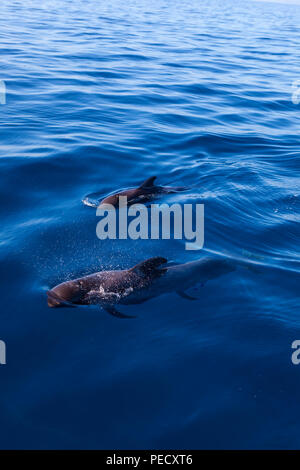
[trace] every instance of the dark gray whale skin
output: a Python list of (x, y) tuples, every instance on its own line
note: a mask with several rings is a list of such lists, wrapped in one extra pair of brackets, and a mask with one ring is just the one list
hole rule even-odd
[(181, 296), (187, 299), (195, 300), (184, 292), (198, 283), (203, 284), (208, 281), (235, 270), (234, 264), (226, 259), (206, 257), (192, 262), (170, 266), (162, 266), (168, 261), (162, 257), (154, 257), (140, 263), (132, 268), (125, 270), (103, 271), (59, 284), (47, 292), (48, 300), (48, 306), (53, 308), (62, 307), (74, 307), (80, 305), (89, 305), (98, 304), (109, 313), (120, 318), (131, 318), (117, 311), (115, 306), (119, 304), (140, 304), (151, 298), (159, 296), (168, 292), (176, 291)]
[(101, 200), (96, 204), (95, 202), (91, 204), (89, 201), (90, 198), (95, 198), (96, 194), (95, 193), (89, 196), (86, 196), (83, 200), (84, 204), (93, 206), (97, 206), (104, 204), (110, 204), (115, 207), (118, 207), (119, 203), (119, 196), (127, 196), (127, 205), (131, 205), (135, 203), (145, 203), (163, 194), (167, 194), (174, 193), (186, 190), (186, 187), (167, 187), (155, 185), (154, 182), (157, 177), (156, 176), (152, 176), (142, 183), (139, 187), (125, 190), (117, 192), (108, 196)]

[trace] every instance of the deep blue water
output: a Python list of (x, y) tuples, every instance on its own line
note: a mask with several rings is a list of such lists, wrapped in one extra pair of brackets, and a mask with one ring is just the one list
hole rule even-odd
[[(7, 86), (6, 104), (0, 104), (1, 157), (0, 230), (1, 287), (0, 338), (7, 344), (7, 364), (0, 366), (0, 448), (299, 448), (300, 394), (300, 367), (291, 363), (291, 343), (300, 337), (299, 295), (300, 106), (291, 102), (292, 83), (300, 78), (300, 6), (244, 1), (110, 0), (0, 1), (1, 78)], [(123, 307), (122, 311), (139, 317), (129, 321), (113, 318), (98, 307), (49, 310), (45, 291), (59, 282), (103, 269), (126, 268), (150, 256), (164, 256), (173, 262), (187, 262), (213, 252), (254, 263), (257, 269), (241, 269), (204, 285), (200, 301), (192, 302), (169, 294), (132, 307)], [(115, 189), (132, 186), (155, 174), (161, 184), (188, 185), (190, 191), (164, 198), (164, 202), (196, 202), (205, 204), (205, 243), (203, 251), (187, 252), (182, 241), (101, 241), (96, 238), (96, 210), (81, 203), (83, 196), (98, 190), (104, 195)]]

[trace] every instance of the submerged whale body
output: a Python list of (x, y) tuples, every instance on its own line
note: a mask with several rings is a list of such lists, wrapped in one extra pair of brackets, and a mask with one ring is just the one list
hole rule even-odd
[(164, 257), (155, 257), (144, 261), (129, 269), (124, 270), (102, 271), (80, 278), (62, 283), (47, 292), (49, 307), (74, 307), (80, 305), (89, 305), (98, 304), (109, 313), (120, 318), (131, 318), (121, 313), (116, 309), (116, 305), (121, 304), (125, 305), (142, 303), (151, 298), (159, 296), (168, 292), (176, 291), (178, 295), (191, 300), (195, 300), (185, 292), (197, 284), (202, 284), (234, 270), (235, 268), (231, 262), (223, 259), (206, 257), (192, 262), (164, 267), (167, 261)]
[(187, 188), (183, 187), (169, 187), (159, 186), (154, 183), (156, 176), (152, 176), (142, 183), (139, 187), (116, 192), (116, 193), (109, 195), (103, 199), (101, 199), (101, 195), (98, 193), (93, 193), (85, 197), (82, 202), (86, 205), (94, 207), (97, 207), (102, 204), (110, 204), (117, 207), (119, 203), (119, 196), (127, 196), (127, 205), (131, 205), (135, 203), (144, 203), (149, 201), (162, 194), (168, 194), (183, 191)]

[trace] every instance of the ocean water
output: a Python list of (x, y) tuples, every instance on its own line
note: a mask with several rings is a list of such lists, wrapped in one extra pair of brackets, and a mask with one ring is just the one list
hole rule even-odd
[[(299, 448), (300, 394), (300, 367), (291, 363), (292, 342), (300, 338), (299, 291), (300, 109), (293, 83), (300, 78), (300, 6), (249, 1), (217, 0), (170, 1), (166, 0), (101, 0), (21, 1), (1, 0), (0, 13), (1, 77), (6, 86), (6, 103), (0, 104), (1, 155), (0, 160), (0, 271), (1, 280), (0, 339), (6, 342), (7, 365), (0, 365), (0, 448), (33, 449), (193, 448), (200, 449)], [(134, 306), (119, 309), (138, 318), (124, 321), (111, 316), (98, 307), (78, 309), (48, 309), (46, 301), (46, 290), (65, 280), (104, 269), (125, 268), (151, 256), (165, 256), (170, 262), (187, 262), (212, 253), (244, 260), (253, 268), (240, 269), (204, 285), (198, 301), (188, 301), (171, 293)], [(156, 174), (160, 184), (189, 186), (186, 192), (162, 198), (161, 202), (205, 203), (205, 245), (201, 251), (186, 251), (181, 240), (99, 240), (96, 236), (96, 209), (82, 205), (83, 196), (96, 191), (104, 195), (116, 189), (133, 186)]]

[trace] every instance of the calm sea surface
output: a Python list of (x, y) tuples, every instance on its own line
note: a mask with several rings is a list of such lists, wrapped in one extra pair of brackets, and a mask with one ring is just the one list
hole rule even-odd
[[(300, 367), (291, 363), (291, 343), (300, 337), (299, 285), (300, 275), (299, 236), (300, 105), (295, 91), (292, 102), (292, 83), (300, 78), (300, 6), (245, 1), (113, 0), (1, 1), (0, 12), (1, 79), (6, 83), (6, 104), (0, 104), (0, 277), (0, 339), (7, 343), (7, 364), (0, 366), (0, 448), (300, 448)], [(126, 268), (150, 256), (164, 256), (174, 263), (189, 261), (213, 253), (251, 261), (255, 269), (241, 269), (204, 285), (199, 301), (191, 302), (171, 293), (134, 307), (122, 307), (122, 311), (139, 317), (129, 321), (113, 318), (98, 307), (79, 309), (48, 309), (45, 291), (61, 281), (103, 269)], [(205, 203), (205, 245), (202, 251), (187, 252), (183, 241), (97, 240), (95, 209), (82, 205), (82, 198), (93, 191), (105, 195), (115, 189), (133, 186), (156, 174), (159, 183), (189, 186), (188, 192), (163, 197), (163, 202)]]

